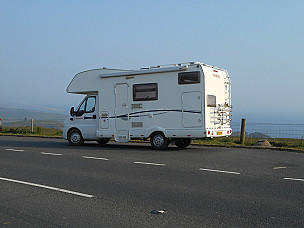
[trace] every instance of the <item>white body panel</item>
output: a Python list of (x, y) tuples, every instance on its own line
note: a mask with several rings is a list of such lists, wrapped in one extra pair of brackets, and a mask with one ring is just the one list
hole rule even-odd
[[(65, 121), (64, 132), (65, 139), (70, 129), (75, 128), (80, 130), (85, 140), (97, 140), (101, 138), (113, 138), (117, 141), (124, 142), (128, 141), (133, 138), (148, 138), (154, 132), (158, 131), (163, 132), (166, 137), (171, 138), (201, 138), (208, 137), (227, 136), (231, 134), (230, 122), (231, 102), (231, 93), (230, 80), (227, 71), (212, 67), (205, 64), (197, 63), (189, 63), (170, 66), (145, 69), (135, 71), (100, 69), (87, 71), (76, 74), (67, 89), (67, 93), (93, 94), (97, 95), (95, 112), (98, 112), (96, 122), (95, 137), (85, 137), (85, 135), (92, 135), (79, 128), (80, 124), (75, 116), (69, 118)], [(199, 72), (199, 82), (188, 84), (179, 84), (179, 73), (187, 73)], [(136, 100), (133, 93), (143, 94), (147, 93), (147, 99), (151, 98), (150, 93), (157, 94), (157, 98), (153, 100)], [(139, 90), (135, 92), (134, 85), (141, 85), (143, 84), (153, 87), (156, 85), (156, 91), (151, 89), (147, 92)], [(216, 96), (216, 102), (215, 107), (208, 107), (208, 95)]]

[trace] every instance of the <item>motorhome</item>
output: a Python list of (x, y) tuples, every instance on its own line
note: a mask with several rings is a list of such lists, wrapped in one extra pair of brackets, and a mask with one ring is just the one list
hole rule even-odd
[(232, 106), (231, 101), (231, 82), (227, 71), (219, 68), (198, 62), (154, 66), (137, 70), (109, 69), (105, 68), (89, 70), (76, 74), (67, 88), (67, 93), (84, 94), (84, 98), (76, 108), (72, 107), (70, 111), (70, 116), (64, 123), (63, 137), (72, 145), (80, 145), (87, 141), (96, 141), (100, 144), (106, 144), (111, 139), (120, 142), (127, 142), (133, 139), (141, 139), (146, 140), (150, 139), (151, 145), (154, 149), (166, 149), (170, 142), (180, 148), (185, 148), (191, 143), (191, 139), (221, 137), (231, 135), (232, 131), (230, 126)]

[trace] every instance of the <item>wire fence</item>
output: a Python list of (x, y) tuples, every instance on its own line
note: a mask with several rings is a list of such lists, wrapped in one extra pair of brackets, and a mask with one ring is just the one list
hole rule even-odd
[[(304, 124), (282, 124), (260, 123), (247, 123), (246, 126), (246, 138), (261, 138), (265, 139), (270, 138), (279, 138), (300, 139), (304, 139)], [(241, 127), (241, 123), (233, 122), (232, 121), (231, 126), (231, 127), (233, 131), (233, 136), (240, 136)]]
[[(63, 129), (63, 121), (55, 120), (33, 120), (33, 127), (41, 127), (57, 129)], [(2, 119), (2, 123), (3, 127), (31, 127), (31, 119), (26, 118), (24, 119)]]

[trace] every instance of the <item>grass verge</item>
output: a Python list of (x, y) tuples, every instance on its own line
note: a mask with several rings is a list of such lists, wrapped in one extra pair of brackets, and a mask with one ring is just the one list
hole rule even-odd
[(39, 136), (58, 137), (62, 137), (62, 130), (50, 128), (40, 127), (34, 127), (34, 131), (32, 133), (30, 127), (4, 127), (0, 133), (2, 135), (16, 135), (35, 136)]
[[(279, 138), (267, 138), (267, 139), (273, 147), (285, 148), (292, 149), (304, 150), (304, 139), (299, 139)], [(240, 137), (231, 136), (230, 137), (208, 138), (203, 139), (199, 139), (198, 138), (197, 143), (203, 145), (210, 145), (231, 146), (241, 146), (240, 141)], [(242, 146), (252, 146), (260, 140), (260, 138), (257, 138), (247, 137), (244, 144)]]

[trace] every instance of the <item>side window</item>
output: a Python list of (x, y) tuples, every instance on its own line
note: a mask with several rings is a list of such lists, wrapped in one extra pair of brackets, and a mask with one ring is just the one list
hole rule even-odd
[(145, 101), (154, 100), (158, 100), (158, 84), (156, 83), (148, 83), (146, 84), (134, 84), (133, 87), (133, 101)]
[(207, 95), (207, 107), (216, 107), (216, 96), (214, 95)]
[(87, 100), (86, 104), (86, 108), (85, 112), (88, 113), (94, 112), (95, 110), (96, 97), (88, 97)]
[(85, 109), (86, 101), (88, 99), (85, 99), (82, 103), (78, 110), (79, 114), (80, 112), (84, 113)]
[(200, 83), (200, 73), (199, 71), (196, 71), (192, 72), (186, 72), (178, 73), (178, 84), (182, 85), (185, 84), (196, 84)]

